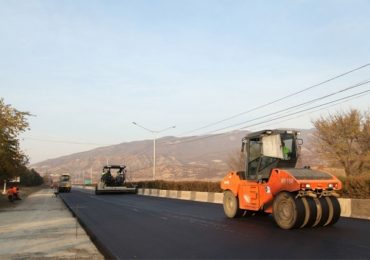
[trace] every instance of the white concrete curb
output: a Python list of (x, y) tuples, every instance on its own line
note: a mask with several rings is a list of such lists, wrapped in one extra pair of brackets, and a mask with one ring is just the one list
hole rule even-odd
[(223, 193), (205, 192), (187, 191), (167, 190), (151, 189), (147, 189), (139, 188), (138, 190), (138, 194), (141, 195), (152, 196), (169, 198), (185, 200), (199, 201), (200, 202), (218, 203), (222, 204), (223, 197)]

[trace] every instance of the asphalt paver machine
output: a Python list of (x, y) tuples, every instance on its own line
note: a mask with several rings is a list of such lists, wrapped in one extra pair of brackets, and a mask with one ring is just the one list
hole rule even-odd
[(95, 188), (95, 195), (114, 193), (137, 193), (137, 186), (126, 183), (126, 175), (127, 171), (125, 165), (108, 165), (103, 167), (102, 174), (100, 180), (97, 184)]

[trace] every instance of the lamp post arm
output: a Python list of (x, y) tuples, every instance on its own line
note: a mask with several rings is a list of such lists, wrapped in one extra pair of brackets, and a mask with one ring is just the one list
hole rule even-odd
[(156, 133), (157, 131), (152, 130), (145, 127), (141, 125), (136, 123), (137, 122), (133, 122), (131, 123), (143, 129), (152, 133)]
[(156, 169), (156, 134), (154, 134), (153, 143), (153, 181), (155, 181)]

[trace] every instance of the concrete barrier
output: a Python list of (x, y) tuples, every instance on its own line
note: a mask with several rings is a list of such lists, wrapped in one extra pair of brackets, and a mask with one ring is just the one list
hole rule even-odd
[(206, 192), (184, 191), (170, 190), (148, 189), (138, 188), (138, 195), (152, 196), (169, 198), (185, 200), (188, 200), (204, 202), (217, 203), (222, 203), (223, 194), (221, 193)]
[(351, 199), (351, 217), (357, 218), (368, 219), (370, 220), (370, 200), (366, 199)]
[[(163, 197), (175, 199), (188, 200), (221, 204), (223, 203), (223, 193), (206, 192), (188, 191), (164, 190), (138, 188), (138, 195), (152, 196)], [(370, 219), (370, 199), (362, 199), (364, 200), (357, 199), (339, 198), (339, 202), (341, 207), (341, 217), (348, 217), (366, 219)]]
[(351, 204), (351, 199), (345, 198), (338, 198), (341, 209), (341, 216), (346, 217), (351, 217), (351, 213), (352, 209)]

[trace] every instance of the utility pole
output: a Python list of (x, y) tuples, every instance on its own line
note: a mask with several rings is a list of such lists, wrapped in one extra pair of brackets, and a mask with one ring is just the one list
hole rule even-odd
[(153, 180), (155, 180), (156, 176), (156, 142), (157, 136), (158, 134), (170, 129), (177, 127), (175, 126), (171, 126), (164, 129), (158, 131), (149, 129), (143, 126), (136, 123), (137, 122), (131, 122), (135, 125), (143, 129), (152, 133), (153, 137)]

